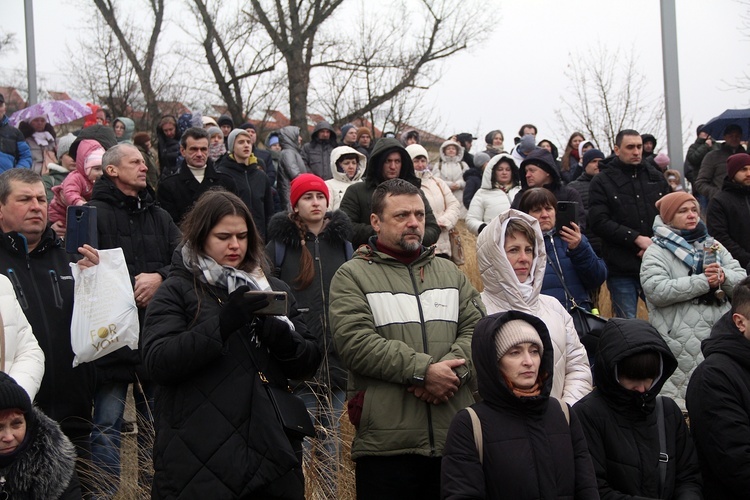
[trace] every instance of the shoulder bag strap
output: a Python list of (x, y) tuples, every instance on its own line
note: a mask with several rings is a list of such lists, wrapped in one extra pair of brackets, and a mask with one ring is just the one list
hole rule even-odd
[(473, 408), (467, 407), (466, 409), (470, 416), (472, 424), (474, 440), (475, 444), (479, 457), (480, 464), (484, 465), (483, 464), (483, 438), (482, 434), (481, 423), (477, 414)]
[(656, 396), (656, 402), (657, 422), (659, 441), (659, 449), (660, 449), (658, 466), (660, 478), (660, 498), (663, 498), (663, 494), (665, 489), (666, 483), (667, 468), (669, 459), (666, 448), (666, 439), (665, 422), (663, 401), (662, 396)]
[(5, 346), (6, 348), (5, 335), (4, 324), (2, 316), (0, 314), (0, 371), (6, 372), (6, 361)]
[(568, 405), (562, 400), (560, 399), (555, 398), (551, 398), (551, 399), (555, 399), (559, 404), (566, 419), (566, 421), (570, 426), (570, 413)]
[[(548, 258), (548, 262), (559, 279), (562, 285), (567, 298), (573, 306), (577, 307), (578, 306), (573, 295), (572, 295), (567, 287), (563, 276), (561, 270), (558, 270), (555, 264), (552, 260)], [(552, 242), (554, 248), (554, 239)]]

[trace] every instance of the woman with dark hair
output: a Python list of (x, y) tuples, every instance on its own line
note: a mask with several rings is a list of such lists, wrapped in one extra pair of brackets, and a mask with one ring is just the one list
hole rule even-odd
[[(175, 253), (169, 278), (162, 284), (149, 306), (144, 328), (143, 358), (149, 372), (159, 387), (155, 401), (156, 439), (154, 445), (154, 474), (152, 498), (304, 498), (304, 481), (301, 464), (302, 437), (285, 429), (278, 416), (272, 394), (288, 389), (287, 378), (305, 378), (313, 374), (320, 363), (321, 355), (314, 338), (307, 332), (288, 286), (269, 276), (263, 246), (249, 211), (240, 198), (224, 190), (210, 190), (201, 196), (182, 223), (182, 244)], [(289, 304), (288, 315), (268, 315), (262, 310), (270, 304), (263, 294), (247, 294), (251, 291), (286, 291)]]
[(589, 294), (597, 290), (606, 281), (607, 267), (603, 260), (596, 254), (578, 225), (572, 221), (570, 226), (564, 226), (558, 231), (556, 227), (556, 215), (557, 200), (552, 192), (544, 188), (532, 188), (525, 192), (521, 198), (519, 209), (537, 219), (544, 237), (547, 261), (541, 293), (555, 297), (568, 311), (574, 303), (589, 311), (594, 307)]
[(177, 121), (175, 117), (171, 115), (166, 115), (161, 118), (156, 132), (157, 138), (159, 168), (162, 178), (174, 172), (177, 164), (177, 160), (180, 155), (180, 146)]
[(518, 500), (549, 498), (580, 499), (598, 499), (594, 469), (587, 447), (580, 421), (564, 402), (555, 400), (550, 394), (553, 383), (554, 362), (553, 343), (544, 322), (533, 316), (515, 310), (484, 317), (476, 326), (472, 341), (472, 358), (475, 365), (481, 402), (457, 413), (449, 429), (443, 454), (441, 476), (442, 499), (487, 499), (510, 498)]
[(32, 405), (28, 394), (14, 379), (5, 373), (0, 372), (0, 499), (27, 499), (80, 500), (82, 495), (78, 478), (75, 471), (76, 452), (74, 446), (61, 430), (59, 424)]
[(519, 170), (511, 156), (504, 153), (493, 157), (486, 166), (482, 175), (482, 183), (480, 188), (473, 197), (466, 216), (466, 224), (468, 229), (475, 234), (479, 233), (493, 218), (509, 209), (513, 200), (521, 189), (520, 182)]
[(47, 164), (56, 162), (56, 134), (53, 126), (47, 120), (47, 116), (41, 115), (33, 118), (27, 122), (23, 121), (19, 123), (19, 129), (23, 134), (31, 151), (32, 159), (32, 170), (42, 175), (47, 174)]
[(581, 157), (579, 148), (579, 144), (585, 140), (585, 138), (581, 132), (574, 132), (570, 137), (566, 145), (566, 147), (561, 160), (560, 169), (563, 182), (566, 184), (576, 179), (582, 171), (580, 167)]
[[(351, 257), (353, 249), (349, 242), (352, 226), (347, 215), (339, 209), (328, 213), (329, 193), (327, 183), (315, 174), (303, 173), (291, 181), (291, 213), (277, 213), (269, 223), (266, 254), (274, 264), (274, 275), (292, 286), (307, 329), (315, 336), (324, 355), (323, 362), (316, 375), (308, 380), (296, 382), (295, 391), (303, 400), (321, 428), (320, 439), (322, 445), (317, 449), (324, 474), (330, 478), (323, 487), (328, 488), (335, 484), (340, 454), (340, 422), (346, 398), (347, 372), (334, 348), (328, 317), (329, 293), (331, 281), (338, 268)], [(335, 498), (335, 489), (330, 489), (331, 496)]]

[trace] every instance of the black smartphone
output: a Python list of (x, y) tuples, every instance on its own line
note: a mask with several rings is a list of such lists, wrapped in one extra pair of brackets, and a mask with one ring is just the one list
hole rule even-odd
[(65, 244), (67, 253), (78, 253), (78, 248), (86, 244), (96, 248), (98, 247), (97, 216), (96, 207), (85, 205), (79, 206), (68, 206), (66, 216), (66, 231)]
[(263, 291), (253, 290), (245, 292), (244, 296), (247, 297), (260, 295), (264, 295), (269, 305), (255, 312), (254, 314), (261, 315), (270, 315), (285, 316), (289, 314), (289, 310), (287, 294), (286, 292), (271, 291)]
[(577, 210), (577, 202), (559, 201), (556, 208), (556, 228), (559, 233), (564, 226), (572, 228), (571, 222), (576, 222), (577, 220), (576, 216)]

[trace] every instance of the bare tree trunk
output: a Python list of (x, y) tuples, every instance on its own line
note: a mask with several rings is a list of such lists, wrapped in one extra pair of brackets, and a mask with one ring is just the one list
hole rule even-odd
[(127, 36), (117, 17), (116, 6), (112, 0), (93, 0), (106, 23), (115, 35), (134, 70), (139, 81), (150, 123), (152, 129), (156, 127), (160, 116), (157, 100), (157, 95), (154, 89), (152, 78), (156, 48), (164, 17), (164, 0), (149, 0), (149, 5), (154, 16), (153, 25), (146, 49), (142, 50), (133, 39)]

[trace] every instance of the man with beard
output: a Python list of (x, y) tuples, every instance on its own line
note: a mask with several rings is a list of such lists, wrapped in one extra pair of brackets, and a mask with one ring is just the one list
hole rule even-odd
[(394, 178), (376, 186), (372, 197), (370, 221), (375, 233), (353, 258), (339, 268), (331, 283), (329, 316), (336, 348), (349, 373), (349, 418), (356, 429), (351, 456), (356, 462), (357, 495), (359, 499), (394, 498), (439, 498), (441, 456), (450, 422), (457, 411), (472, 403), (470, 343), (474, 326), (485, 313), (479, 295), (462, 272), (450, 260), (435, 258), (434, 247), (426, 248), (421, 244), (425, 229), (426, 209), (418, 187), (404, 179)]

